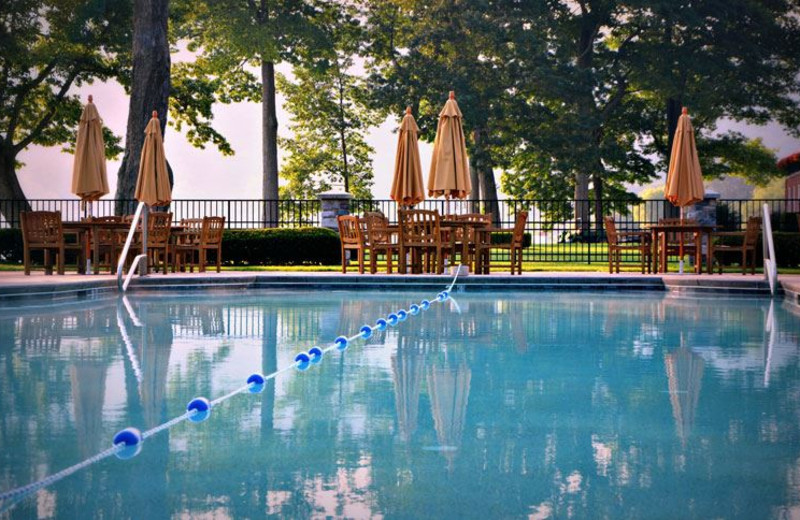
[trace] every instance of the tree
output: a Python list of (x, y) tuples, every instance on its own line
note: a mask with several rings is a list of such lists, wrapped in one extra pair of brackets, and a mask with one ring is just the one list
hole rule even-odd
[[(248, 65), (258, 68), (260, 76), (260, 99), (262, 106), (262, 172), (263, 176), (262, 197), (274, 203), (265, 206), (264, 225), (277, 226), (278, 172), (277, 141), (278, 123), (276, 111), (275, 64), (285, 61), (296, 64), (304, 61), (313, 62), (320, 49), (328, 48), (324, 34), (315, 27), (314, 20), (327, 9), (336, 9), (336, 5), (318, 0), (176, 0), (181, 24), (177, 31), (180, 37), (185, 38), (190, 42), (189, 50), (198, 53), (201, 59), (198, 64), (206, 74), (217, 75), (239, 70)], [(238, 77), (244, 90), (252, 88), (255, 77), (242, 72)]]
[(168, 22), (168, 0), (134, 0), (133, 23), (132, 71), (129, 86), (130, 99), (127, 126), (125, 151), (118, 175), (116, 197), (118, 201), (115, 211), (119, 214), (130, 212), (130, 208), (121, 199), (133, 199), (138, 174), (140, 157), (144, 139), (144, 131), (153, 111), (157, 112), (163, 135), (166, 126), (170, 87), (170, 56), (167, 30)]
[[(646, 182), (667, 168), (671, 138), (681, 105), (690, 105), (705, 173), (711, 177), (733, 169), (753, 174), (766, 163), (764, 154), (757, 152), (759, 147), (736, 134), (717, 135), (716, 126), (722, 117), (759, 123), (772, 117), (791, 127), (798, 117), (790, 100), (798, 93), (797, 64), (797, 8), (788, 3), (696, 2), (581, 0), (575, 2), (555, 1), (533, 21), (516, 25), (518, 33), (531, 32), (530, 38), (519, 37), (513, 61), (519, 67), (514, 88), (520, 101), (509, 127), (518, 140), (505, 154), (515, 174), (503, 178), (505, 191), (516, 196), (556, 194), (561, 198), (572, 185), (575, 199), (594, 199), (595, 224), (600, 230), (603, 215), (612, 209), (602, 205), (603, 199), (625, 194), (625, 184)], [(581, 231), (589, 231), (589, 205), (575, 205), (576, 225)], [(555, 171), (566, 177), (554, 182), (548, 177)], [(709, 76), (710, 70), (719, 74), (720, 82)], [(774, 166), (766, 170), (770, 176), (777, 173)]]
[(371, 155), (374, 151), (365, 141), (365, 133), (372, 121), (369, 111), (360, 106), (354, 91), (358, 89), (357, 80), (346, 71), (349, 59), (343, 59), (322, 75), (300, 68), (295, 69), (295, 84), (280, 75), (278, 85), (286, 97), (286, 106), (293, 116), (289, 127), (293, 134), (292, 138), (281, 139), (281, 144), (288, 154), (281, 176), (290, 182), (280, 190), (282, 198), (313, 198), (319, 193), (330, 189), (333, 183), (342, 182), (346, 191), (358, 198), (371, 198), (371, 186), (373, 177)]
[(361, 30), (352, 10), (345, 8), (338, 12), (332, 12), (321, 24), (333, 45), (333, 49), (323, 50), (327, 56), (326, 67), (294, 67), (295, 83), (279, 76), (278, 87), (286, 96), (286, 106), (293, 116), (290, 125), (294, 138), (281, 140), (281, 144), (289, 153), (281, 176), (290, 182), (280, 191), (283, 198), (312, 198), (322, 191), (329, 190), (333, 182), (342, 182), (345, 191), (359, 198), (371, 198), (371, 186), (373, 177), (371, 155), (374, 151), (365, 141), (365, 132), (378, 121), (377, 112), (365, 106), (365, 86), (363, 81), (354, 74), (354, 60), (360, 44)]
[(482, 197), (487, 201), (486, 211), (499, 217), (494, 170), (498, 164), (497, 151), (501, 144), (498, 139), (506, 135), (502, 132), (510, 100), (515, 94), (510, 89), (514, 67), (508, 63), (511, 27), (521, 22), (528, 11), (541, 9), (537, 2), (466, 0), (442, 2), (389, 0), (369, 1), (367, 15), (369, 34), (367, 49), (369, 54), (375, 106), (387, 109), (399, 116), (409, 104), (414, 108), (420, 130), (420, 138), (429, 141), (434, 139), (439, 113), (450, 91), (454, 90), (462, 113), (469, 157), (473, 188), (472, 200)]
[[(128, 2), (120, 0), (51, 0), (45, 1), (7, 0), (0, 3), (0, 136), (0, 199), (17, 201), (0, 209), (4, 217), (11, 223), (19, 223), (18, 212), (30, 208), (17, 176), (18, 154), (31, 144), (51, 146), (73, 143), (81, 111), (81, 100), (73, 93), (75, 88), (97, 79), (115, 78), (120, 69), (116, 56), (128, 45), (131, 11)], [(110, 158), (119, 153), (118, 139), (106, 132), (106, 153)]]

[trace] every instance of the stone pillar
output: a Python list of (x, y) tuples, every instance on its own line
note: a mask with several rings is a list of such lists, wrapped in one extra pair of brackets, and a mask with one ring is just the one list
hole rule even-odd
[(684, 218), (688, 220), (694, 220), (703, 225), (707, 225), (716, 226), (717, 220), (716, 216), (717, 202), (721, 194), (706, 190), (704, 200), (687, 207), (684, 210)]
[(353, 197), (349, 193), (341, 191), (327, 191), (329, 192), (320, 193), (318, 197), (321, 203), (321, 227), (332, 229), (338, 232), (338, 226), (337, 217), (340, 215), (346, 215), (350, 213), (350, 202)]
[[(704, 200), (687, 207), (684, 210), (684, 218), (688, 220), (695, 220), (701, 225), (705, 225), (716, 226), (717, 222), (717, 202), (720, 197), (720, 193), (709, 191), (705, 191)], [(703, 236), (703, 241), (701, 245), (703, 255), (706, 255), (708, 250), (707, 237)]]

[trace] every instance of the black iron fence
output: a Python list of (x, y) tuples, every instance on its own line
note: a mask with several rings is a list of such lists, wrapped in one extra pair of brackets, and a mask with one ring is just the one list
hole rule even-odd
[[(485, 201), (448, 201), (436, 199), (423, 201), (417, 208), (438, 210), (442, 215), (472, 212), (493, 213), (497, 227), (512, 228), (516, 212), (523, 210), (529, 211), (526, 231), (531, 237), (531, 247), (524, 249), (523, 260), (540, 262), (605, 262), (607, 258), (604, 231), (593, 216), (599, 207), (602, 214), (613, 214), (619, 231), (631, 231), (643, 229), (665, 217), (677, 217), (680, 211), (665, 200), (604, 200), (600, 206), (593, 201), (533, 200), (502, 200), (492, 203)], [(322, 208), (320, 200), (280, 200), (242, 199), (219, 200), (207, 199), (173, 200), (169, 208), (177, 224), (181, 219), (208, 216), (225, 216), (227, 228), (296, 227), (320, 226)], [(714, 212), (718, 228), (726, 230), (743, 230), (749, 216), (761, 215), (763, 204), (769, 205), (773, 231), (798, 231), (799, 199), (771, 199), (767, 200), (717, 200)], [(92, 215), (97, 216), (114, 215), (117, 200), (101, 200), (86, 206), (76, 199), (34, 199), (26, 201), (0, 200), (0, 228), (19, 227), (18, 214), (23, 209), (61, 211), (65, 220), (77, 220)], [(382, 211), (392, 222), (396, 221), (398, 205), (395, 201), (354, 199), (350, 202), (351, 213), (361, 214), (365, 211)], [(135, 209), (135, 201), (121, 201), (125, 207)], [(585, 215), (585, 219), (576, 219), (575, 214)], [(635, 261), (632, 255), (628, 260)]]

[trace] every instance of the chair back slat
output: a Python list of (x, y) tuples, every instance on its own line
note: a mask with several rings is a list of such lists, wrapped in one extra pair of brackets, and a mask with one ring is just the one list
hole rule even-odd
[(604, 216), (604, 222), (608, 245), (614, 246), (618, 244), (618, 236), (615, 221), (613, 216)]
[(522, 247), (524, 239), (525, 226), (527, 221), (528, 211), (521, 211), (516, 214), (515, 219), (515, 223), (512, 240), (512, 244), (518, 247)]
[(202, 219), (202, 227), (200, 237), (200, 242), (201, 246), (206, 247), (215, 246), (221, 243), (224, 229), (225, 217), (206, 217)]
[(346, 245), (354, 245), (361, 246), (364, 244), (364, 240), (359, 218), (357, 215), (342, 215), (338, 217), (338, 223), (341, 242)]
[(23, 240), (27, 247), (34, 246), (43, 246), (45, 245), (56, 246), (63, 241), (63, 231), (61, 213), (48, 211), (33, 211), (29, 212), (21, 212), (21, 221), (23, 236)]
[(148, 247), (164, 247), (169, 243), (171, 228), (172, 216), (172, 212), (151, 212), (148, 216)]
[(440, 217), (437, 211), (416, 209), (414, 210), (399, 210), (401, 242), (406, 246), (417, 247), (435, 246), (441, 243), (441, 234)]
[(762, 218), (760, 217), (751, 216), (748, 219), (745, 231), (744, 240), (744, 247), (749, 249), (757, 246), (759, 237), (761, 230)]

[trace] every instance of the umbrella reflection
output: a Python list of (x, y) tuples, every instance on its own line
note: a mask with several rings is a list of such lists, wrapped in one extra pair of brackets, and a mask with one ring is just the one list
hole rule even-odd
[(395, 402), (397, 414), (398, 430), (403, 441), (408, 441), (416, 431), (420, 396), (423, 377), (424, 356), (413, 342), (409, 341), (408, 335), (404, 334), (398, 337), (398, 349), (391, 359), (395, 392)]
[(103, 418), (102, 411), (105, 394), (107, 363), (99, 360), (87, 360), (73, 363), (70, 369), (71, 392), (73, 400), (78, 443), (81, 456), (88, 457), (95, 454), (101, 445), (103, 430)]
[(463, 360), (454, 366), (432, 366), (428, 373), (428, 387), (430, 395), (431, 405), (437, 437), (441, 449), (448, 460), (448, 468), (451, 469), (454, 457), (454, 451), (460, 446), (464, 427), (469, 396), (471, 377), (471, 370)]
[(677, 433), (681, 441), (685, 443), (694, 425), (698, 400), (700, 394), (704, 369), (704, 360), (688, 348), (682, 346), (676, 350), (665, 355), (665, 367), (668, 379), (668, 385), (671, 405)]

